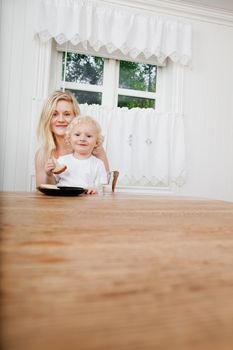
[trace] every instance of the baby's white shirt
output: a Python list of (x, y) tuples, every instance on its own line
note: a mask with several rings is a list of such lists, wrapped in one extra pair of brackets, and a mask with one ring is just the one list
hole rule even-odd
[(107, 184), (107, 173), (103, 161), (92, 155), (86, 159), (78, 159), (73, 156), (73, 154), (69, 154), (59, 157), (57, 161), (59, 164), (63, 164), (67, 166), (67, 168), (64, 172), (60, 174), (55, 176), (56, 177), (57, 185), (62, 186), (66, 186), (79, 187), (86, 188), (97, 187), (102, 184)]

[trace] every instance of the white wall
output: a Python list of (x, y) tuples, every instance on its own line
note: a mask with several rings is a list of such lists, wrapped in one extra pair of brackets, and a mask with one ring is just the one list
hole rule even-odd
[(28, 169), (30, 149), (30, 133), (32, 114), (33, 82), (33, 78), (35, 74), (33, 64), (35, 57), (33, 34), (32, 2), (24, 0), (1, 0), (1, 31), (0, 44), (1, 62), (0, 66), (1, 86), (1, 95), (0, 99), (1, 113), (1, 134), (0, 162), (1, 166), (0, 171), (1, 190), (25, 190), (28, 188), (29, 178)]
[[(233, 58), (233, 21), (230, 17), (226, 18), (219, 12), (219, 22), (215, 11), (214, 16), (200, 15), (200, 8), (195, 12), (192, 6), (192, 14), (184, 6), (182, 13), (166, 7), (164, 13), (170, 13), (174, 15), (181, 14), (193, 24), (193, 60), (191, 69), (185, 69), (184, 82), (184, 106), (187, 153), (187, 183), (177, 192), (183, 195), (191, 195), (233, 201), (233, 72), (232, 64)], [(36, 136), (35, 131), (38, 118), (38, 110), (44, 97), (48, 91), (48, 82), (49, 74), (46, 63), (50, 61), (50, 49), (48, 45), (39, 46), (35, 39), (33, 30), (36, 0), (0, 0), (1, 15), (0, 49), (1, 55), (0, 74), (1, 78), (1, 95), (0, 99), (1, 111), (0, 186), (2, 191), (14, 190), (19, 191), (30, 190), (33, 171), (33, 157), (36, 146)], [(35, 81), (39, 68), (41, 77), (40, 81)], [(155, 10), (150, 4), (150, 10)], [(160, 5), (159, 12), (163, 13)]]
[(206, 23), (195, 21), (193, 23), (194, 36), (193, 59), (193, 65), (191, 70), (186, 70), (185, 79), (184, 104), (186, 132), (187, 158), (187, 172), (188, 174), (187, 183), (181, 193), (229, 200), (233, 201), (233, 63), (233, 27), (227, 27), (222, 25)]

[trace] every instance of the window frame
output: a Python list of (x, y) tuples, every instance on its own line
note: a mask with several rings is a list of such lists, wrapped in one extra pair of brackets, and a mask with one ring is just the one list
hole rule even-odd
[[(101, 105), (106, 106), (112, 108), (117, 107), (118, 101), (118, 95), (132, 97), (146, 98), (151, 99), (155, 101), (155, 108), (157, 111), (159, 105), (158, 100), (158, 89), (161, 72), (162, 67), (155, 64), (153, 64), (157, 66), (156, 87), (156, 92), (151, 92), (140, 90), (127, 89), (119, 87), (119, 82), (120, 60), (109, 58), (107, 58), (96, 55), (94, 55), (100, 57), (104, 60), (103, 77), (103, 84), (99, 85), (80, 83), (63, 81), (61, 78), (62, 76), (62, 58), (64, 51), (57, 51), (57, 85), (56, 83), (58, 89), (68, 89), (84, 91), (97, 92), (102, 93), (102, 100)], [(89, 55), (94, 56), (93, 53)], [(84, 54), (81, 51), (80, 54)], [(87, 55), (89, 54), (85, 53)]]

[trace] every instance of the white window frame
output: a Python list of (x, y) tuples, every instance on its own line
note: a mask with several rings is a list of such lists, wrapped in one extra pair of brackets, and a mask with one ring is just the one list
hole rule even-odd
[[(61, 80), (62, 72), (62, 58), (63, 52), (57, 52), (57, 88), (71, 89), (75, 90), (95, 92), (102, 92), (102, 101), (101, 105), (109, 107), (117, 107), (118, 95), (120, 95), (132, 97), (147, 98), (155, 100), (155, 109), (157, 109), (158, 104), (157, 98), (158, 92), (150, 92), (139, 90), (127, 89), (123, 88), (119, 88), (119, 79), (120, 61), (116, 59), (105, 58), (103, 57), (104, 62), (103, 81), (103, 85), (95, 85), (83, 83), (69, 82), (65, 82)], [(161, 69), (159, 66), (157, 66), (156, 91), (158, 91), (158, 83), (160, 75)], [(94, 56), (93, 54), (90, 55)]]

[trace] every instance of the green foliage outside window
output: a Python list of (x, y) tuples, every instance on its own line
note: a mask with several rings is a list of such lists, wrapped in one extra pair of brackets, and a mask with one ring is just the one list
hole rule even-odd
[(101, 105), (102, 99), (102, 93), (96, 92), (85, 91), (69, 89), (75, 96), (78, 102), (78, 103), (83, 104), (87, 103), (88, 104), (97, 104)]
[(122, 88), (137, 90), (152, 92), (156, 92), (156, 81), (157, 67), (152, 65), (140, 63), (125, 61), (120, 61), (120, 68), (119, 87)]
[(118, 107), (123, 107), (134, 108), (138, 107), (139, 108), (155, 108), (155, 100), (146, 98), (135, 97), (127, 96), (123, 96), (119, 95), (118, 98)]
[[(70, 52), (67, 53), (66, 68), (66, 73), (65, 80), (68, 82), (86, 83), (96, 85), (102, 85), (103, 81), (103, 68), (104, 62), (102, 58), (94, 56), (84, 55), (79, 54)], [(64, 76), (65, 60), (65, 53), (63, 53), (63, 66), (62, 77)]]
[[(67, 82), (71, 82), (84, 84), (99, 85), (103, 85), (103, 79), (104, 59), (99, 57), (68, 52), (66, 56), (64, 52), (63, 54), (62, 78), (64, 75), (64, 69), (66, 69), (65, 80)], [(155, 92), (156, 89), (157, 66), (146, 64), (127, 61), (120, 61), (119, 84), (119, 88), (149, 92)], [(127, 96), (127, 90), (126, 94), (118, 95), (118, 106), (131, 108), (135, 107), (144, 108), (155, 108), (155, 100), (150, 98), (146, 98)], [(97, 104), (101, 104), (102, 98), (102, 93), (89, 91), (71, 90), (75, 95), (80, 103)]]

